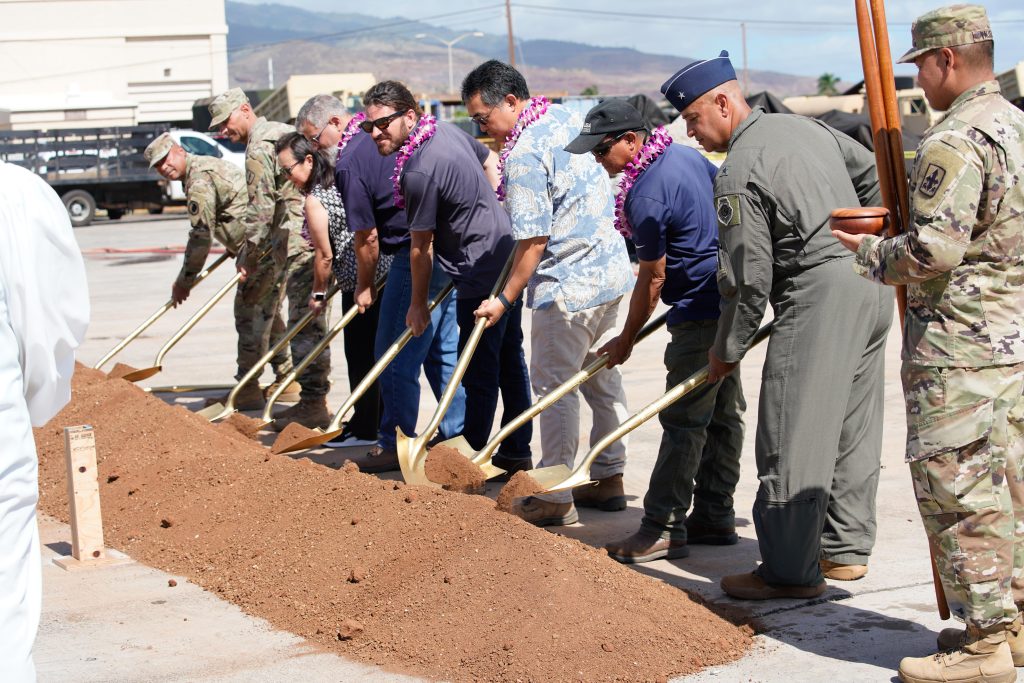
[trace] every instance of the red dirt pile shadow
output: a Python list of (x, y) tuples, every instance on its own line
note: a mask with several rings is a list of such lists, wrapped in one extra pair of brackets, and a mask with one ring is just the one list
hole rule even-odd
[(497, 512), (489, 499), (383, 480), (345, 468), (334, 470), (303, 460), (280, 457), (230, 429), (221, 429), (180, 407), (170, 407), (129, 383), (102, 381), (104, 374), (80, 368), (75, 377), (72, 403), (48, 425), (35, 431), (40, 458), (40, 507), (48, 514), (67, 520), (62, 427), (84, 423), (95, 426), (105, 531), (109, 544), (150, 565), (179, 574), (273, 624), (345, 656), (393, 670), (449, 680), (528, 681), (656, 681), (737, 659), (750, 647), (749, 631), (724, 621), (683, 592), (616, 563), (600, 551)]

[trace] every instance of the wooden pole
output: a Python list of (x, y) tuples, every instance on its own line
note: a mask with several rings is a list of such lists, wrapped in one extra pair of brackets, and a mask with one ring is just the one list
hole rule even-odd
[[(871, 118), (873, 135), (879, 178), (884, 203), (891, 213), (890, 234), (894, 235), (903, 231), (907, 225), (909, 210), (907, 179), (903, 159), (902, 138), (884, 10), (884, 0), (871, 0), (871, 13), (869, 14), (867, 0), (855, 0), (855, 5), (869, 111)], [(946, 620), (951, 616), (934, 557), (934, 550), (929, 543), (931, 571), (937, 606), (941, 619)], [(897, 306), (902, 329), (906, 308), (906, 288), (899, 285), (896, 289)]]

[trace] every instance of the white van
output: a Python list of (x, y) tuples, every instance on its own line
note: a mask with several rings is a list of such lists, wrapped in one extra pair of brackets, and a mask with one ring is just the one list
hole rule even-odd
[[(206, 133), (192, 130), (170, 130), (170, 134), (180, 146), (190, 153), (201, 156), (210, 156), (223, 159), (235, 165), (244, 170), (245, 160), (245, 145), (241, 143), (232, 143), (226, 139), (215, 139)], [(165, 199), (167, 204), (183, 203), (186, 199), (181, 181), (165, 181)]]

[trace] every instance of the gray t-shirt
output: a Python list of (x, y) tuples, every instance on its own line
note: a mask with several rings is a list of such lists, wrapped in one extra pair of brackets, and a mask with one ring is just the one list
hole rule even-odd
[(509, 219), (484, 173), (482, 166), (489, 153), (488, 149), (459, 128), (449, 123), (439, 121), (435, 134), (416, 151), (406, 163), (400, 181), (411, 231), (434, 231), (434, 251), (438, 264), (455, 282), (459, 299), (484, 299), (490, 293), (514, 246)]

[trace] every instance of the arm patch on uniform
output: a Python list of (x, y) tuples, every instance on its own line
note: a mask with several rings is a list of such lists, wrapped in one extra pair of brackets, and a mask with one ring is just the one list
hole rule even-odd
[(195, 200), (191, 200), (188, 204), (188, 213), (193, 216), (197, 215), (199, 212), (199, 205)]
[(733, 194), (720, 196), (715, 200), (716, 213), (720, 227), (730, 227), (741, 224), (741, 215), (740, 204), (738, 195)]
[(920, 163), (915, 172), (912, 197), (912, 207), (915, 212), (927, 216), (932, 215), (945, 200), (955, 181), (963, 175), (964, 167), (969, 163), (961, 154), (946, 144), (939, 143), (928, 145), (919, 159)]
[(946, 172), (942, 166), (934, 163), (929, 163), (925, 171), (919, 187), (919, 192), (926, 197), (933, 197), (937, 191), (941, 184)]
[(245, 162), (246, 178), (247, 189), (251, 198), (254, 193), (255, 187), (261, 177), (263, 169), (262, 165), (258, 160), (251, 158), (247, 158)]

